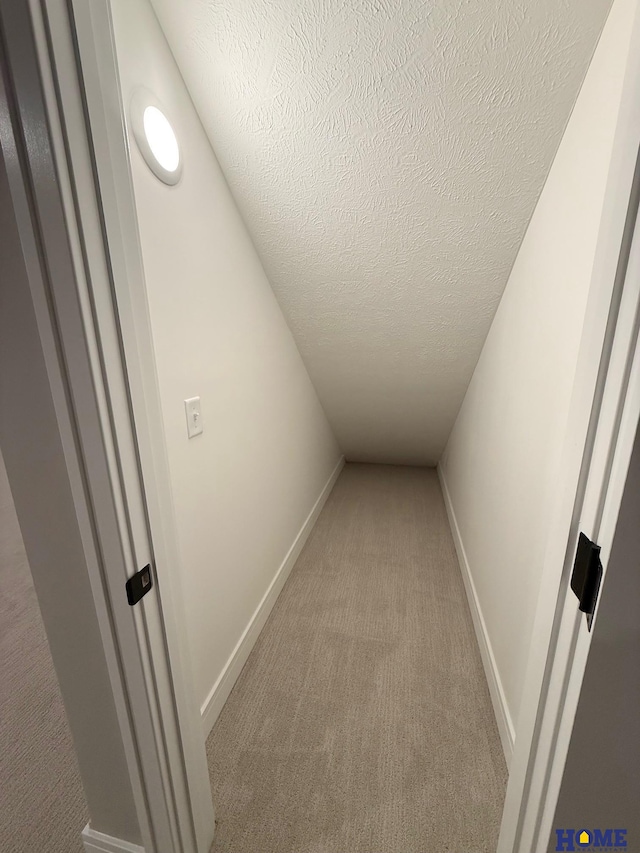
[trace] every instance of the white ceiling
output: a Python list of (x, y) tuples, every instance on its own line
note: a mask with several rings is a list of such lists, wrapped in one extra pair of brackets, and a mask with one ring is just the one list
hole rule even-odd
[(608, 11), (609, 0), (211, 0), (154, 0), (155, 8), (332, 425), (348, 459), (432, 464), (438, 460), (458, 411), (519, 246)]

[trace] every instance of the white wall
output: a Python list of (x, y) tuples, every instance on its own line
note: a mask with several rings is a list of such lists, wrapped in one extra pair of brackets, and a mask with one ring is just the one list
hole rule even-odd
[[(127, 105), (136, 86), (148, 87), (162, 103), (177, 133), (184, 162), (183, 177), (175, 187), (164, 186), (148, 169), (132, 139), (131, 157), (163, 414), (195, 682), (199, 701), (204, 703), (313, 506), (340, 459), (340, 452), (293, 340), (148, 0), (114, 0), (113, 13), (124, 100)], [(205, 433), (188, 441), (183, 400), (200, 395)]]
[(548, 514), (557, 475), (588, 292), (632, 20), (637, 0), (616, 0), (524, 240), (445, 451), (440, 468), (471, 580), (475, 588), (478, 608), (485, 625), (489, 657), (493, 656), (498, 692), (502, 691), (507, 718), (516, 727), (538, 593)]

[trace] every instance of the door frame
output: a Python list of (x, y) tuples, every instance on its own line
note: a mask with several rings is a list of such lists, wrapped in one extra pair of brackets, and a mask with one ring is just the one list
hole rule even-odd
[(578, 609), (577, 600), (569, 585), (579, 532), (583, 532), (600, 546), (603, 572), (598, 603), (607, 581), (608, 562), (612, 549), (624, 489), (640, 417), (640, 219), (636, 218), (634, 234), (613, 346), (605, 361), (607, 374), (602, 396), (594, 408), (598, 410), (587, 473), (575, 503), (556, 607), (554, 628), (555, 644), (549, 649), (545, 688), (537, 712), (537, 731), (529, 767), (529, 784), (521, 804), (519, 833), (509, 850), (546, 853), (553, 826), (553, 822), (590, 647), (598, 615), (597, 603), (591, 628), (585, 616)]
[[(546, 853), (554, 818), (594, 629), (597, 625), (599, 603), (607, 580), (607, 573), (640, 416), (640, 218), (636, 225), (620, 312), (618, 327), (611, 356), (591, 462), (577, 528), (600, 546), (603, 573), (598, 601), (591, 626), (577, 608), (576, 598), (570, 588), (563, 589), (559, 603), (561, 611), (557, 649), (551, 672), (549, 694), (543, 710), (540, 731), (549, 757), (540, 748), (536, 754), (535, 778), (543, 780), (543, 796), (535, 824), (531, 819), (531, 797), (529, 801), (529, 813), (525, 816), (523, 836), (529, 850)], [(571, 569), (577, 543), (573, 542), (567, 576)]]
[[(154, 760), (162, 783), (164, 803), (157, 816), (149, 814), (149, 825), (166, 825), (162, 844), (145, 841), (148, 850), (205, 853), (213, 833), (213, 812), (208, 796), (202, 727), (190, 675), (173, 514), (156, 373), (109, 0), (27, 0), (33, 20), (52, 147), (52, 167), (60, 178), (66, 222), (73, 238), (75, 272), (90, 366), (100, 400), (99, 417), (114, 500), (119, 509), (120, 538), (127, 543), (126, 574), (148, 561), (156, 568), (157, 596), (140, 611), (132, 610), (138, 670), (130, 672), (127, 689), (144, 692), (139, 719), (135, 710), (133, 732), (141, 756)], [(534, 631), (540, 641), (531, 650), (497, 853), (541, 853), (571, 721), (571, 704), (582, 675), (579, 669), (589, 637), (572, 636), (566, 594), (575, 540), (588, 495), (599, 494), (595, 504), (605, 507), (603, 494), (611, 494), (603, 517), (614, 519), (616, 490), (624, 480), (626, 444), (633, 408), (621, 408), (623, 384), (611, 385), (612, 365), (619, 371), (618, 348), (621, 310), (640, 185), (636, 171), (640, 133), (640, 21), (636, 15), (610, 169), (563, 456), (561, 483), (548, 540)], [(112, 607), (122, 592), (122, 567), (103, 577)], [(131, 624), (115, 622), (114, 643), (132, 635)], [(74, 402), (85, 389), (70, 374), (68, 381)], [(607, 461), (598, 493), (596, 468), (603, 452)], [(71, 328), (60, 322), (60, 338), (70, 346)], [(153, 789), (151, 777), (143, 766), (139, 778)], [(81, 436), (91, 427), (75, 413)], [(602, 418), (613, 406), (617, 415), (607, 426)], [(89, 483), (98, 474), (87, 464)]]
[(593, 269), (558, 480), (559, 485), (546, 544), (541, 583), (532, 636), (538, 639), (530, 649), (497, 853), (546, 853), (591, 635), (586, 628), (569, 585), (579, 530), (601, 539), (606, 560), (629, 462), (638, 415), (634, 390), (628, 381), (637, 352), (639, 293), (632, 276), (637, 275), (640, 241), (636, 237), (640, 189), (640, 10), (637, 2), (598, 235)]
[[(109, 3), (80, 0), (40, 0), (52, 68), (57, 80), (57, 102), (79, 222), (85, 233), (85, 259), (94, 305), (93, 320), (99, 340), (101, 363), (106, 387), (117, 389), (119, 418), (112, 429), (129, 451), (118, 458), (127, 504), (136, 506), (140, 523), (132, 527), (132, 538), (140, 549), (151, 548), (156, 574), (158, 605), (151, 624), (147, 624), (147, 643), (165, 699), (163, 707), (170, 715), (165, 738), (167, 751), (174, 751), (168, 766), (180, 772), (176, 809), (183, 828), (183, 849), (209, 853), (215, 822), (200, 713), (193, 682), (170, 480), (136, 213)], [(164, 715), (158, 714), (157, 725), (165, 729)], [(173, 784), (172, 774), (166, 771), (166, 785)], [(196, 840), (186, 840), (192, 830)]]
[[(214, 821), (201, 715), (193, 680), (173, 502), (133, 183), (109, 0), (69, 0), (40, 0), (50, 35), (49, 48), (52, 63), (61, 80), (58, 97), (74, 180), (79, 219), (94, 217), (95, 257), (86, 256), (94, 298), (101, 301), (94, 313), (98, 329), (104, 323), (111, 327), (114, 342), (108, 357), (102, 357), (106, 383), (117, 382), (120, 370), (126, 374), (128, 410), (120, 428), (134, 431), (135, 454), (119, 461), (131, 489), (143, 492), (147, 529), (140, 537), (149, 536), (153, 545), (161, 609), (153, 633), (154, 653), (165, 661), (167, 693), (172, 693), (177, 715), (176, 739), (181, 745), (188, 793), (184, 808), (190, 804), (199, 852), (210, 850)], [(102, 275), (93, 275), (94, 263)], [(97, 214), (102, 231), (97, 235)]]
[[(209, 853), (215, 822), (202, 729), (189, 665), (181, 590), (169, 538), (157, 520), (157, 503), (170, 499), (169, 486), (161, 481), (162, 466), (156, 458), (142, 479), (143, 455), (150, 443), (138, 440), (150, 413), (139, 405), (145, 391), (134, 358), (123, 359), (122, 323), (111, 290), (118, 273), (130, 273), (136, 259), (122, 257), (129, 248), (122, 234), (107, 233), (104, 220), (105, 198), (100, 196), (94, 170), (97, 144), (89, 135), (75, 31), (66, 0), (0, 0), (0, 11), (8, 92), (1, 131), (3, 147), (16, 149), (12, 162), (12, 196), (41, 338), (57, 412), (64, 419), (66, 443), (63, 464), (75, 475), (77, 511), (87, 522), (86, 543), (95, 543), (95, 560), (86, 560), (133, 791), (143, 845), (147, 853)], [(153, 587), (137, 605), (128, 605), (124, 582), (147, 563), (152, 567)], [(128, 839), (109, 838), (89, 825), (82, 836), (87, 850), (130, 850)], [(88, 13), (90, 4), (79, 3), (79, 18)], [(139, 252), (136, 232), (132, 246)], [(109, 21), (104, 32), (110, 38)]]

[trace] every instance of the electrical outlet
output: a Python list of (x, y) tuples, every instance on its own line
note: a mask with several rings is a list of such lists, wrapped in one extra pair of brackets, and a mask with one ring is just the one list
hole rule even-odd
[(203, 429), (200, 397), (194, 397), (184, 400), (187, 423), (188, 438), (192, 438), (204, 432)]

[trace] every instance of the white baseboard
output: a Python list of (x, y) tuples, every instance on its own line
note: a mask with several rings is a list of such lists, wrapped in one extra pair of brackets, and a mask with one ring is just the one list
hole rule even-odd
[(85, 853), (145, 853), (144, 848), (102, 833), (94, 830), (87, 824), (82, 833), (82, 837)]
[(209, 735), (275, 603), (277, 598), (295, 563), (345, 463), (344, 455), (342, 456), (309, 514), (261, 601), (249, 622), (223, 670), (210, 692), (201, 709), (205, 739)]
[(510, 766), (515, 738), (515, 731), (506, 700), (504, 691), (474, 583), (469, 563), (442, 467), (439, 463), (437, 469), (447, 512), (471, 613), (495, 715), (507, 766)]

